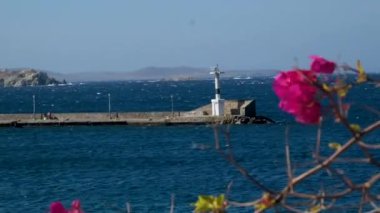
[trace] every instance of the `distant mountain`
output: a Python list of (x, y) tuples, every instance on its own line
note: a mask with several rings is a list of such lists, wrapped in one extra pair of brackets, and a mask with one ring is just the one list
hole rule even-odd
[(40, 71), (32, 69), (7, 69), (5, 70), (0, 70), (0, 86), (3, 87), (14, 87), (29, 86), (46, 85), (53, 84), (57, 84), (61, 83), (61, 82), (51, 77), (45, 72)]
[[(65, 79), (68, 81), (76, 82), (81, 81), (95, 81), (136, 80), (196, 80), (209, 79), (213, 77), (210, 74), (210, 68), (198, 68), (182, 66), (180, 67), (148, 67), (134, 71), (126, 72), (86, 72), (80, 73), (58, 74), (51, 74), (55, 77), (59, 79)], [(229, 78), (240, 77), (247, 78), (251, 77), (274, 76), (279, 70), (221, 70), (225, 72), (222, 76), (222, 78)]]

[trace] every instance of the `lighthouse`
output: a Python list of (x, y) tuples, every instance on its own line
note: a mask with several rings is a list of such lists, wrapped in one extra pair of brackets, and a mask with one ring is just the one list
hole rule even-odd
[(215, 99), (213, 99), (211, 100), (212, 110), (212, 115), (215, 116), (224, 116), (224, 104), (225, 100), (223, 99), (221, 99), (220, 92), (220, 74), (225, 73), (220, 71), (219, 70), (218, 65), (215, 67), (214, 67), (210, 73), (211, 74), (215, 76)]

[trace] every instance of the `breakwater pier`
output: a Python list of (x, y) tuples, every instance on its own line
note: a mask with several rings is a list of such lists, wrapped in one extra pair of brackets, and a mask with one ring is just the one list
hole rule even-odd
[(211, 104), (206, 105), (190, 111), (156, 112), (116, 112), (104, 113), (106, 112), (90, 113), (86, 112), (82, 113), (48, 113), (42, 114), (38, 113), (16, 114), (0, 114), (0, 127), (10, 127), (39, 126), (59, 126), (82, 125), (167, 125), (196, 125), (219, 124), (254, 124), (271, 123), (273, 120), (260, 116), (256, 116), (255, 100), (226, 100), (224, 106), (224, 114), (221, 116), (216, 116), (212, 115), (212, 108)]
[(48, 118), (45, 117), (41, 119), (40, 115), (33, 117), (33, 114), (0, 114), (0, 126), (4, 127), (11, 126), (17, 127), (30, 126), (59, 126), (82, 125), (90, 125), (88, 126), (97, 125), (182, 125), (186, 124), (191, 125), (201, 124), (218, 123), (223, 122), (225, 118), (219, 117), (188, 117), (175, 115), (174, 117), (171, 113), (161, 112), (156, 112), (152, 113), (112, 113), (110, 118), (109, 113), (58, 113), (52, 114), (52, 117)]

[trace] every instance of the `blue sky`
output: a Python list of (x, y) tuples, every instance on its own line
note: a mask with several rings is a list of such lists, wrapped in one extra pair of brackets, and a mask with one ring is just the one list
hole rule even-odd
[(149, 66), (167, 67), (178, 66), (208, 67), (218, 64), (224, 69), (286, 69), (294, 65), (296, 57), (301, 66), (308, 66), (309, 61), (308, 56), (312, 54), (318, 54), (339, 62), (353, 63), (357, 58), (361, 59), (368, 71), (379, 72), (380, 68), (379, 56), (380, 48), (380, 0), (374, 0), (257, 0), (242, 0), (238, 1), (226, 0), (130, 0), (1, 0), (0, 5), (0, 68), (29, 67), (64, 73), (75, 72), (108, 71), (130, 71)]

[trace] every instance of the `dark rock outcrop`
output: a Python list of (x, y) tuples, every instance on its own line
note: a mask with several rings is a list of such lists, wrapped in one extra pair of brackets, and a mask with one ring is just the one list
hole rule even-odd
[(4, 70), (6, 71), (0, 71), (0, 86), (5, 87), (12, 87), (31, 86), (46, 85), (53, 84), (57, 84), (62, 83), (57, 80), (53, 78), (48, 76), (49, 75), (45, 72), (39, 71), (32, 69), (23, 69), (19, 70), (10, 71)]

